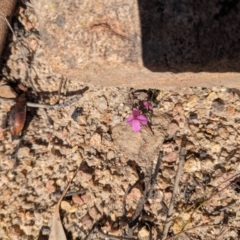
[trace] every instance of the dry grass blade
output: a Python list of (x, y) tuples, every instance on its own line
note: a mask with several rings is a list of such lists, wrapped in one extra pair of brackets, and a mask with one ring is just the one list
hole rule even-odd
[(67, 240), (64, 229), (63, 228), (60, 217), (59, 210), (60, 205), (62, 198), (61, 198), (58, 203), (55, 207), (54, 213), (52, 221), (52, 225), (51, 232), (49, 238), (49, 240)]
[(67, 240), (64, 229), (63, 228), (62, 223), (60, 217), (59, 210), (61, 202), (63, 198), (67, 192), (69, 188), (72, 181), (76, 175), (78, 170), (79, 169), (77, 169), (72, 178), (69, 182), (67, 186), (57, 204), (55, 207), (53, 215), (52, 222), (51, 232), (49, 238), (49, 240)]

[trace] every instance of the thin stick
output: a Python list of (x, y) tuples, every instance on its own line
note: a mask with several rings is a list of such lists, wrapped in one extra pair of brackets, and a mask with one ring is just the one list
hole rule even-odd
[(123, 200), (123, 207), (122, 212), (123, 212), (122, 216), (127, 216), (127, 215), (126, 203), (127, 197), (132, 187), (131, 184), (127, 187), (127, 188), (124, 195)]
[(174, 236), (169, 237), (165, 240), (169, 240), (173, 239), (183, 233), (190, 232), (192, 230), (194, 230), (198, 228), (207, 227), (209, 230), (209, 227), (227, 227), (227, 228), (236, 230), (240, 231), (240, 227), (230, 226), (229, 226), (225, 224), (220, 224), (222, 225), (216, 224), (203, 224), (201, 225), (200, 225), (193, 227), (190, 228), (182, 231), (178, 233), (174, 234)]
[[(81, 98), (82, 98), (82, 94), (80, 94), (60, 104), (51, 105), (45, 104), (34, 103), (28, 102), (25, 104), (29, 107), (38, 108), (42, 108), (46, 109), (53, 110), (64, 108), (71, 105), (72, 104), (77, 101)], [(15, 103), (15, 100), (11, 98), (6, 98), (0, 97), (0, 102), (4, 102)]]
[(80, 99), (83, 96), (80, 94), (60, 104), (53, 105), (43, 104), (31, 103), (27, 102), (27, 106), (32, 107), (39, 108), (43, 108), (51, 110), (54, 110), (64, 108), (71, 105), (72, 104)]
[(93, 232), (94, 233), (98, 234), (105, 238), (113, 240), (136, 240), (135, 238), (127, 237), (116, 236), (114, 235), (108, 234), (103, 232), (100, 225), (100, 221), (98, 220), (93, 226), (91, 230), (87, 236), (86, 236), (85, 240), (89, 240), (93, 239), (92, 236)]
[(133, 215), (131, 221), (127, 224), (129, 225), (128, 234), (130, 236), (132, 236), (133, 232), (133, 227), (134, 227), (142, 212), (145, 204), (149, 198), (152, 194), (159, 170), (161, 162), (162, 162), (163, 154), (163, 152), (161, 151), (158, 156), (157, 164), (156, 164), (154, 172), (151, 177), (151, 179), (146, 181), (145, 184), (145, 188), (143, 196), (139, 199), (136, 209)]
[(58, 94), (58, 104), (60, 100), (61, 91), (63, 82), (63, 77), (62, 77), (59, 85)]
[(187, 140), (185, 135), (184, 135), (182, 140), (181, 147), (179, 155), (179, 160), (178, 169), (176, 175), (175, 181), (174, 183), (174, 187), (171, 200), (170, 203), (164, 227), (163, 232), (162, 240), (165, 240), (167, 237), (170, 226), (172, 222), (171, 219), (173, 212), (175, 199), (178, 192), (179, 184), (180, 179), (181, 175), (185, 160), (186, 150), (186, 144)]
[(136, 240), (135, 238), (129, 237), (124, 237), (116, 236), (109, 234), (104, 233), (101, 228), (98, 227), (97, 229), (99, 234), (103, 237), (108, 239), (115, 240)]
[(56, 205), (58, 209), (59, 209), (61, 202), (66, 194), (68, 190), (69, 189), (71, 184), (73, 180), (76, 176), (79, 170), (80, 166), (75, 170), (75, 171), (72, 177), (69, 181), (59, 200), (58, 201), (57, 205)]
[(66, 193), (64, 197), (66, 197), (64, 198), (70, 197), (74, 195), (81, 195), (87, 192), (85, 191), (87, 190), (81, 190), (77, 191), (74, 191)]
[[(30, 75), (29, 70), (28, 64), (26, 58), (26, 57), (23, 50), (22, 46), (19, 39), (18, 38), (18, 37), (15, 33), (12, 27), (11, 26), (11, 25), (6, 17), (7, 16), (5, 16), (1, 13), (0, 12), (0, 17), (2, 17), (4, 19), (13, 35), (14, 35), (18, 43), (19, 43), (20, 49), (21, 54), (25, 64), (27, 65), (27, 77), (28, 79)], [(33, 83), (30, 79), (30, 83), (34, 91), (36, 92), (35, 88), (34, 87)]]
[[(187, 212), (189, 212), (193, 207), (195, 208), (190, 218), (191, 218), (194, 213), (195, 212), (207, 202), (215, 195), (216, 195), (233, 184), (237, 182), (240, 176), (240, 173), (238, 173), (224, 181), (212, 190), (212, 192), (209, 197), (208, 197), (201, 202), (197, 207), (191, 206), (181, 212), (180, 214)], [(232, 181), (229, 183), (224, 187), (220, 188), (222, 183), (230, 182), (228, 181)], [(230, 205), (226, 206), (227, 207)], [(167, 239), (169, 239), (168, 237)]]
[(19, 140), (19, 141), (13, 154), (12, 155), (13, 162), (12, 173), (13, 173), (18, 163), (18, 155), (17, 157), (18, 153), (19, 148), (20, 149), (22, 142), (23, 138), (22, 140), (22, 136)]
[(92, 228), (85, 238), (84, 240), (91, 240), (92, 239), (92, 235), (95, 231), (96, 232), (97, 229), (98, 231), (97, 227), (97, 224), (98, 223), (94, 224)]
[(159, 154), (157, 162), (153, 175), (151, 179), (151, 184), (150, 189), (148, 193), (148, 198), (151, 197), (155, 183), (156, 183), (157, 177), (159, 170), (163, 157), (163, 153), (162, 150)]
[(0, 16), (7, 24), (9, 28), (15, 37), (17, 38), (17, 37), (10, 24), (8, 20), (5, 15), (1, 12), (0, 11)]

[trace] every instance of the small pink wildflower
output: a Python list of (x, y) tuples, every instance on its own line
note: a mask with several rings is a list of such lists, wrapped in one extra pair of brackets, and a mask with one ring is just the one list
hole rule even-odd
[(144, 125), (146, 125), (148, 121), (146, 117), (144, 115), (140, 115), (140, 111), (137, 109), (133, 109), (132, 114), (132, 116), (128, 117), (126, 121), (126, 123), (131, 125), (133, 130), (133, 131), (138, 132), (139, 132), (141, 128), (140, 123)]
[(149, 110), (153, 110), (153, 108), (152, 104), (146, 101), (143, 103), (145, 107)]

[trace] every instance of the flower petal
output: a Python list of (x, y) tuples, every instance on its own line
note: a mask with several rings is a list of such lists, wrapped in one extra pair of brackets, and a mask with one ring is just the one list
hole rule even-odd
[(143, 103), (146, 108), (150, 107), (149, 106), (149, 103), (145, 101), (144, 103)]
[(135, 132), (139, 132), (141, 128), (140, 126), (140, 122), (137, 120), (133, 120), (132, 124), (132, 128)]
[(153, 108), (152, 104), (148, 102), (145, 102), (143, 103), (146, 108), (150, 110), (153, 110)]
[(134, 119), (134, 118), (135, 117), (131, 116), (127, 118), (126, 122), (127, 124), (131, 124)]
[(149, 108), (148, 106), (149, 110), (153, 110), (153, 108), (152, 104), (149, 104)]
[(140, 115), (140, 111), (137, 109), (133, 109), (132, 114), (134, 118), (138, 117)]
[(137, 117), (137, 120), (141, 123), (145, 125), (148, 123), (148, 119), (143, 115), (141, 115)]

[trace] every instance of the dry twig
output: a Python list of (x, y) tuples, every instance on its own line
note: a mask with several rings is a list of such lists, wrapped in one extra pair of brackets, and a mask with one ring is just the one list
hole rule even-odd
[(135, 238), (127, 237), (116, 236), (114, 235), (108, 234), (103, 232), (100, 226), (101, 224), (101, 220), (103, 219), (101, 219), (97, 221), (93, 226), (91, 230), (85, 239), (86, 240), (96, 239), (92, 236), (94, 233), (99, 235), (103, 237), (104, 239), (108, 238), (106, 239), (115, 240), (136, 240)]
[(61, 91), (63, 83), (63, 77), (62, 77), (59, 85), (58, 96), (58, 102), (59, 104), (61, 93)]
[(143, 196), (142, 196), (138, 202), (136, 209), (133, 215), (131, 220), (128, 225), (129, 225), (128, 234), (130, 236), (132, 236), (133, 232), (133, 228), (136, 224), (143, 210), (144, 206), (148, 199), (152, 194), (153, 189), (156, 182), (157, 177), (162, 159), (163, 158), (163, 154), (164, 153), (160, 152), (158, 158), (156, 166), (153, 174), (149, 180), (145, 181), (145, 188)]
[(208, 227), (206, 228), (212, 227), (216, 227), (220, 228), (221, 227), (225, 227), (229, 229), (233, 229), (239, 231), (240, 231), (240, 227), (230, 226), (229, 226), (226, 224), (220, 224), (222, 225), (214, 224), (203, 224), (201, 225), (200, 225), (193, 227), (190, 228), (182, 231), (178, 233), (177, 233), (173, 236), (166, 238), (166, 240), (170, 240), (175, 238), (181, 234), (184, 233), (189, 232), (198, 228), (199, 228)]
[(163, 232), (162, 240), (165, 240), (167, 237), (170, 226), (172, 221), (171, 220), (173, 212), (175, 199), (178, 192), (179, 184), (180, 179), (181, 175), (185, 160), (186, 150), (186, 145), (187, 139), (185, 135), (184, 135), (182, 140), (181, 147), (179, 155), (179, 160), (178, 169), (176, 174), (172, 196), (169, 207), (168, 212), (165, 223), (164, 227)]
[[(51, 105), (45, 104), (34, 103), (28, 102), (25, 104), (29, 107), (38, 108), (42, 108), (51, 110), (55, 110), (63, 108), (69, 106), (80, 99), (82, 96), (82, 94), (80, 94), (60, 104)], [(0, 97), (0, 102), (6, 102), (13, 103), (16, 101), (13, 99), (11, 99)]]
[(102, 237), (109, 239), (116, 240), (137, 240), (135, 238), (129, 237), (121, 237), (108, 234), (106, 234), (99, 228), (98, 227), (98, 231)]

